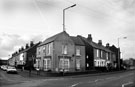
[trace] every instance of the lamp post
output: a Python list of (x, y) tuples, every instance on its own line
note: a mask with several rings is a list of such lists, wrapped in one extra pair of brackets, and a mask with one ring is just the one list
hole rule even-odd
[(120, 44), (120, 39), (126, 39), (128, 37), (120, 37), (122, 38), (118, 38), (118, 68), (120, 71), (120, 49), (119, 42)]
[(63, 31), (65, 31), (65, 12), (66, 10), (75, 6), (77, 5), (75, 4), (73, 5), (68, 7), (64, 9), (63, 10)]
[[(64, 9), (63, 10), (63, 31), (65, 31), (65, 11), (68, 9), (76, 6), (76, 4), (72, 5)], [(63, 75), (64, 77), (65, 65), (65, 58), (63, 53), (63, 55), (64, 67), (63, 71)]]

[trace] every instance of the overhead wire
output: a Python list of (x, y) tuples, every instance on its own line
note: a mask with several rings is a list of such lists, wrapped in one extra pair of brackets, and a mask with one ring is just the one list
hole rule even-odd
[[(94, 13), (94, 14), (99, 16), (99, 12), (97, 12), (97, 11), (90, 8), (86, 6), (82, 5), (78, 3), (76, 4), (80, 6), (83, 8), (87, 9), (88, 12), (93, 13)], [(120, 19), (120, 18), (115, 19), (118, 20), (122, 22), (131, 23), (129, 21)], [(108, 16), (108, 18), (111, 18), (114, 17), (108, 14), (104, 14), (104, 16)], [(67, 0), (63, 0), (68, 2), (74, 4), (74, 2)], [(112, 8), (115, 12), (117, 9), (110, 7), (109, 7), (112, 11)], [(85, 17), (87, 15), (88, 16), (92, 16), (88, 14), (85, 14)], [(100, 1), (101, 3), (101, 0)], [(102, 3), (103, 3), (103, 2), (102, 1)], [(112, 2), (111, 1), (111, 3), (112, 3)], [(107, 6), (107, 5), (106, 4), (106, 6)]]
[[(37, 3), (37, 0), (33, 0), (33, 2), (39, 13), (39, 14), (44, 22), (48, 25), (47, 21), (47, 17), (46, 19), (42, 12), (40, 8)], [(47, 26), (48, 28), (49, 30), (49, 26)]]

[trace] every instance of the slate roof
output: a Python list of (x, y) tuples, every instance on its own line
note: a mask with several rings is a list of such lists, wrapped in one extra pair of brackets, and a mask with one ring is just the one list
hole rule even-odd
[(70, 37), (74, 43), (75, 45), (79, 45), (84, 46), (85, 45), (83, 41), (78, 37), (72, 36), (70, 36)]
[(88, 41), (87, 38), (83, 37), (79, 35), (77, 36), (82, 39), (87, 43), (93, 47), (96, 48), (106, 51), (111, 52), (113, 52), (104, 46), (103, 45), (99, 45), (99, 44), (92, 41)]
[(63, 33), (68, 34), (64, 31), (62, 32), (61, 32), (53, 36), (48, 38), (45, 40), (40, 44), (37, 46), (42, 46), (42, 45), (55, 41), (53, 40), (57, 40), (55, 39), (62, 34), (65, 34)]

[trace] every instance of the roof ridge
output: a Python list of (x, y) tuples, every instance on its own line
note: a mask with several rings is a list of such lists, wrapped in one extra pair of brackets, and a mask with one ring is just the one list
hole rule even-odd
[(48, 43), (53, 41), (56, 40), (57, 37), (63, 33), (69, 34), (65, 31), (63, 31), (61, 32), (56, 34), (46, 39), (40, 44), (37, 46), (41, 46)]
[(93, 47), (105, 50), (111, 51), (111, 50), (107, 48), (103, 45), (99, 45), (99, 44), (93, 41), (91, 41), (91, 42), (87, 40), (87, 38), (80, 35), (77, 36), (85, 40), (88, 44), (93, 46)]

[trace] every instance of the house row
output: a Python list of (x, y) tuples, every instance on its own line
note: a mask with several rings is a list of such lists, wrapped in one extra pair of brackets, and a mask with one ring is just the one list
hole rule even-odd
[(96, 43), (92, 40), (92, 36), (90, 33), (87, 38), (80, 35), (76, 36), (71, 36), (65, 31), (63, 31), (53, 36), (48, 38), (44, 41), (42, 43), (38, 43), (22, 51), (21, 51), (12, 57), (15, 60), (14, 65), (19, 65), (19, 61), (22, 61), (21, 64), (22, 65), (29, 68), (31, 67), (35, 68), (39, 68), (39, 69), (44, 71), (61, 72), (81, 72), (97, 69), (102, 69), (117, 68), (118, 66), (119, 61), (118, 56), (118, 51), (119, 49), (114, 46), (115, 45), (111, 46), (110, 47), (108, 42), (105, 47), (100, 39), (98, 43)]
[(36, 56), (36, 52), (37, 46), (42, 42), (39, 42), (35, 44), (31, 41), (30, 43), (30, 47), (27, 43), (24, 50), (23, 46), (21, 49), (20, 48), (18, 52), (13, 53), (11, 59), (10, 57), (8, 61), (9, 65), (14, 66), (20, 68), (25, 67), (25, 69), (29, 69), (30, 67), (33, 68), (34, 68), (33, 64), (34, 66), (34, 61)]

